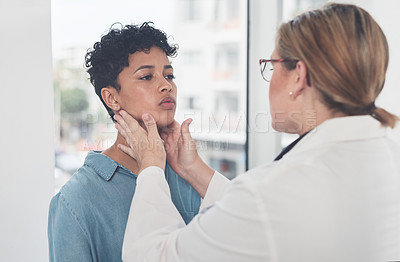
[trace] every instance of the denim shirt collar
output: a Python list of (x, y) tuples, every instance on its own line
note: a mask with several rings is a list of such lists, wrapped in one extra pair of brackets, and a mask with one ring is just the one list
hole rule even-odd
[(111, 159), (107, 156), (103, 154), (101, 154), (101, 151), (90, 151), (87, 156), (85, 160), (85, 165), (86, 165), (94, 169), (98, 175), (104, 179), (104, 180), (109, 181), (113, 176), (117, 170), (119, 168), (132, 175), (137, 176), (137, 175), (133, 173), (129, 170), (120, 164)]

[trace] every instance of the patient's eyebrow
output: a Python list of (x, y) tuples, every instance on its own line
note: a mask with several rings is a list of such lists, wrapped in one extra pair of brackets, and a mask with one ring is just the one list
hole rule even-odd
[(145, 69), (152, 69), (155, 67), (151, 65), (143, 65), (141, 66), (137, 69), (136, 69), (134, 73), (135, 73), (140, 70)]
[(173, 69), (172, 65), (166, 65), (165, 64), (164, 69)]

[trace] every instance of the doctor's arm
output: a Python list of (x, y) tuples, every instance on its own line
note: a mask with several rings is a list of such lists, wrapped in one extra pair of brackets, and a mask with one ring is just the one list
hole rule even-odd
[[(142, 171), (138, 177), (136, 191), (132, 202), (123, 245), (123, 261), (249, 261), (264, 261), (271, 253), (268, 248), (265, 225), (265, 217), (264, 210), (257, 192), (251, 184), (236, 183), (229, 186), (221, 200), (216, 202), (214, 206), (203, 211), (186, 226), (172, 202), (168, 185), (165, 179), (163, 169), (156, 165), (143, 166)], [(230, 183), (221, 174), (214, 173), (205, 194), (204, 201), (214, 198), (210, 203), (221, 196), (223, 189)], [(151, 125), (144, 121), (149, 134), (147, 138), (135, 137), (128, 129), (125, 133), (128, 142), (134, 148), (136, 142), (132, 141), (130, 137), (137, 141), (150, 141), (156, 137)], [(123, 119), (117, 119), (123, 127), (129, 127), (130, 122), (135, 120), (125, 115)], [(155, 148), (150, 146), (149, 151)], [(125, 124), (124, 119), (129, 123)]]
[(263, 207), (260, 203), (260, 197), (251, 184), (235, 183), (227, 188), (223, 197), (210, 208), (199, 213), (186, 227), (171, 200), (168, 185), (165, 180), (163, 170), (157, 167), (149, 167), (139, 174), (135, 194), (132, 202), (123, 244), (123, 262), (136, 261), (215, 261), (268, 261), (274, 251), (269, 249), (272, 245), (267, 237), (267, 230), (265, 222), (265, 213)]

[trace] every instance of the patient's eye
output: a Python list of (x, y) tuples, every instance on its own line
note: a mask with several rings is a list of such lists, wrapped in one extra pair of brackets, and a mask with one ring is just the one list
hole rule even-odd
[(171, 80), (175, 79), (175, 76), (173, 74), (169, 74), (165, 76), (166, 79)]
[(151, 80), (153, 76), (151, 75), (145, 75), (145, 76), (138, 78), (141, 80)]

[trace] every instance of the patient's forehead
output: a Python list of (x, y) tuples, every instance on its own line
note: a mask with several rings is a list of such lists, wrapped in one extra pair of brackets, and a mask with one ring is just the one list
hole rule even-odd
[(144, 51), (138, 51), (132, 54), (130, 54), (129, 59), (129, 66), (138, 67), (142, 66), (143, 65), (149, 65), (158, 66), (171, 65), (171, 62), (164, 51), (158, 47), (154, 46), (150, 50)]

